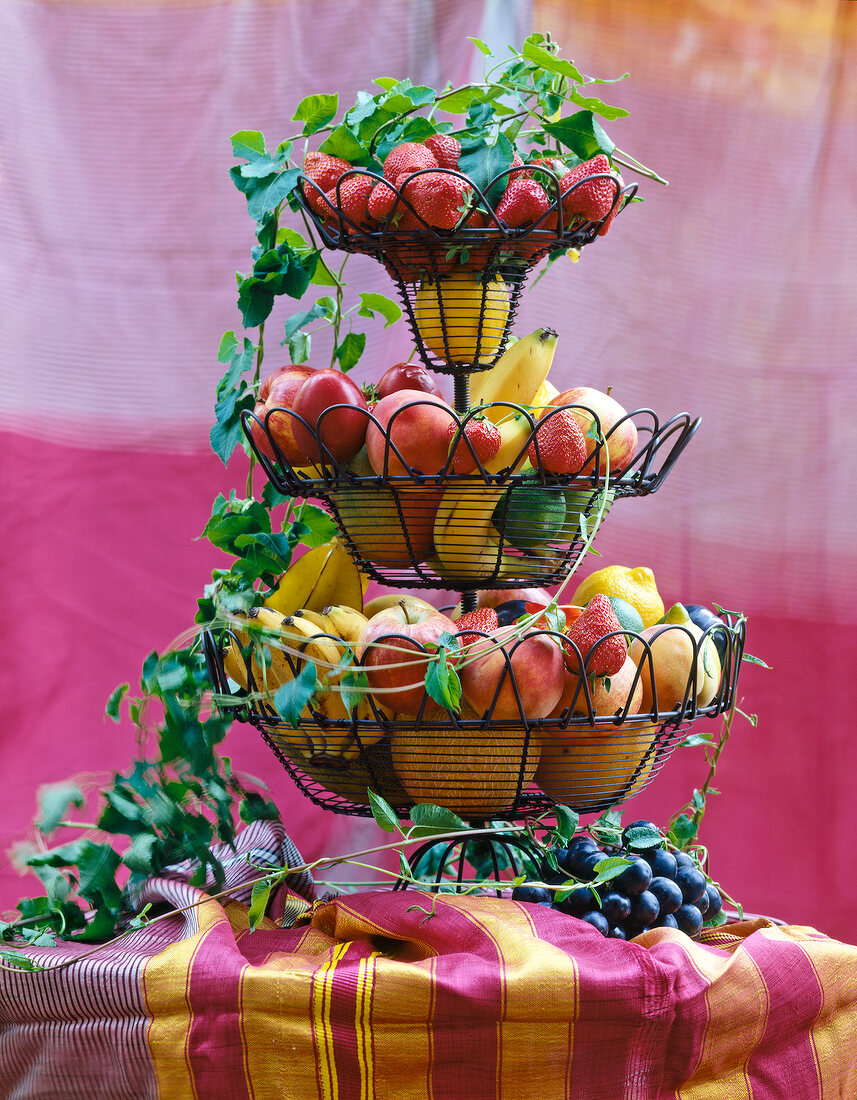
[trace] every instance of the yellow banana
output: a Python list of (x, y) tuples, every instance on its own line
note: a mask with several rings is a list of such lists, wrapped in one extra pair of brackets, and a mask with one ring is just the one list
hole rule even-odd
[(558, 338), (554, 330), (542, 328), (510, 345), (492, 368), (476, 375), (471, 381), (470, 406), (487, 405), (485, 415), (495, 423), (508, 414), (509, 410), (503, 406), (492, 407), (491, 403), (501, 401), (522, 405), (530, 405), (547, 377), (553, 359)]
[(482, 464), (489, 473), (498, 473), (508, 469), (509, 474), (517, 472), (527, 460), (526, 446), (531, 435), (534, 431), (534, 425), (537, 420), (535, 415), (532, 422), (524, 413), (515, 413), (514, 410), (505, 409), (508, 418), (501, 421), (498, 425), (501, 437), (500, 449), (493, 458)]
[[(272, 696), (279, 687), (293, 678), (294, 673), (285, 653), (278, 645), (284, 617), (278, 612), (266, 607), (251, 608), (247, 615), (239, 613), (236, 618), (254, 621), (270, 635), (277, 635), (268, 639), (260, 632), (256, 639), (257, 643), (250, 652), (250, 668), (255, 689), (264, 697), (264, 706), (273, 710)], [(223, 662), (226, 673), (246, 691), (250, 689), (247, 662), (242, 653), (252, 642), (251, 632), (236, 628), (224, 655)], [(311, 738), (303, 730), (284, 727), (280, 735), (292, 751), (299, 757), (310, 757), (316, 750)]]
[(441, 568), (441, 575), (449, 577), (466, 577), (476, 581), (484, 581), (496, 572), (500, 576), (520, 572), (520, 561), (503, 553), (496, 531), (491, 522), (491, 516), (497, 502), (503, 495), (505, 488), (478, 486), (452, 486), (445, 491), (435, 520), (434, 541)]
[(298, 609), (322, 611), (323, 607), (336, 601), (361, 610), (363, 605), (363, 588), (361, 575), (341, 538), (336, 537), (328, 542), (309, 550), (294, 562), (280, 579), (276, 588), (264, 601), (264, 605), (274, 609), (285, 615), (293, 615)]

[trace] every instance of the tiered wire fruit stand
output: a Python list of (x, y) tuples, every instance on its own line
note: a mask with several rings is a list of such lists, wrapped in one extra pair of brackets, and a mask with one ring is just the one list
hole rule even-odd
[[(678, 698), (660, 698), (650, 689), (637, 710), (640, 688), (653, 683), (653, 637), (629, 636), (639, 658), (624, 701), (604, 709), (589, 669), (598, 646), (587, 656), (549, 623), (536, 624), (499, 648), (497, 687), (482, 710), (463, 700), (460, 712), (440, 705), (425, 694), (416, 714), (401, 715), (371, 694), (338, 717), (309, 703), (296, 729), (282, 720), (265, 689), (264, 673), (235, 630), (204, 635), (208, 668), (216, 689), (235, 717), (256, 727), (304, 795), (334, 813), (370, 816), (369, 790), (384, 798), (403, 819), (419, 801), (444, 806), (473, 823), (520, 820), (560, 802), (581, 813), (596, 813), (629, 800), (649, 784), (697, 719), (710, 719), (733, 707), (744, 642), (744, 619), (724, 613), (723, 622), (702, 634), (680, 624), (661, 628), (683, 634), (682, 645), (692, 650), (691, 673)], [(316, 426), (301, 422), (317, 441), (319, 460), (311, 469), (288, 463), (271, 428), (272, 416), (301, 419), (291, 408), (244, 414), (244, 431), (268, 479), (283, 494), (321, 502), (330, 512), (356, 565), (379, 583), (401, 589), (444, 589), (459, 593), (463, 611), (474, 608), (477, 590), (561, 584), (586, 547), (586, 530), (619, 499), (657, 491), (700, 423), (685, 412), (663, 421), (649, 408), (630, 412), (640, 442), (632, 459), (606, 474), (602, 456), (619, 424), (604, 433), (593, 411), (598, 442), (583, 468), (572, 476), (519, 468), (539, 424), (537, 413), (509, 404), (509, 412), (526, 418), (528, 430), (506, 465), (489, 471), (480, 461), (472, 474), (455, 473), (450, 464), (428, 475), (406, 461), (371, 410), (361, 415), (386, 437), (382, 472), (339, 462), (325, 441), (324, 413)], [(525, 230), (511, 229), (495, 217), (467, 218), (451, 233), (426, 225), (400, 191), (385, 224), (372, 228), (352, 221), (306, 177), (300, 202), (328, 249), (364, 253), (382, 263), (395, 283), (421, 360), (428, 369), (454, 377), (454, 412), (461, 426), (477, 413), (470, 406), (470, 377), (491, 368), (503, 352), (529, 272), (548, 253), (591, 245), (637, 190), (609, 177), (615, 192), (610, 212), (598, 222), (564, 218), (558, 187), (549, 211)], [(548, 641), (577, 675), (557, 708), (536, 714), (516, 675), (517, 659), (536, 638)], [(530, 494), (562, 496), (571, 519), (535, 549), (519, 534), (531, 521)], [(479, 271), (481, 295), (477, 317), (468, 300), (469, 339), (459, 337), (466, 313), (455, 272)], [(421, 313), (420, 295), (428, 286), (437, 299), (433, 325)], [(285, 654), (295, 677), (309, 658), (298, 644)], [(498, 311), (493, 293), (500, 281), (509, 306)], [(229, 657), (244, 662), (240, 677), (228, 675)], [(437, 515), (447, 500), (447, 520), (439, 540)], [(408, 213), (412, 229), (395, 228), (399, 211)], [(379, 533), (381, 515), (396, 536), (386, 541)], [(420, 647), (404, 638), (384, 640), (413, 649), (417, 661)], [(472, 208), (491, 208), (478, 188)], [(710, 673), (707, 655), (717, 650), (717, 671)], [(341, 178), (338, 189), (360, 169)]]

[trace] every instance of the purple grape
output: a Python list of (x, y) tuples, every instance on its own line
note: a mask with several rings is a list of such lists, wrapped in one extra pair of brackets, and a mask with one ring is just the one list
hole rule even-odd
[(607, 938), (619, 939), (624, 941), (628, 938), (623, 926), (616, 925), (611, 927), (608, 932)]
[(596, 928), (602, 935), (606, 937), (609, 931), (609, 924), (607, 920), (599, 910), (592, 910), (582, 915), (580, 919)]
[(631, 898), (631, 920), (645, 927), (650, 925), (659, 917), (660, 909), (657, 897), (651, 891), (646, 890)]
[(664, 877), (670, 879), (674, 878), (677, 870), (677, 864), (675, 856), (670, 852), (663, 848), (653, 848), (642, 854), (649, 863), (655, 877)]
[(681, 890), (684, 902), (694, 904), (705, 894), (707, 883), (705, 877), (696, 867), (687, 867), (683, 866), (678, 869), (674, 880)]
[(651, 868), (648, 862), (641, 857), (637, 857), (634, 862), (623, 870), (621, 874), (612, 880), (612, 884), (617, 890), (630, 896), (639, 895), (647, 889), (653, 877)]
[(710, 921), (719, 914), (722, 908), (722, 899), (719, 890), (712, 884), (707, 884), (706, 891), (708, 902), (708, 907), (705, 914), (706, 920)]
[(627, 895), (611, 889), (602, 897), (601, 911), (611, 925), (619, 925), (628, 918), (631, 912), (631, 900)]
[(513, 900), (528, 902), (536, 904), (552, 904), (553, 900), (553, 892), (541, 887), (522, 885), (513, 888), (511, 895)]
[(674, 914), (670, 913), (664, 913), (653, 923), (652, 927), (664, 927), (677, 929), (678, 925)]
[(661, 914), (671, 914), (678, 910), (684, 900), (681, 888), (674, 880), (662, 876), (654, 877), (648, 889), (658, 900)]
[(554, 907), (560, 911), (569, 915), (580, 917), (585, 913), (597, 908), (599, 904), (598, 895), (590, 888), (579, 888), (574, 890), (562, 901), (554, 903)]
[(697, 938), (702, 928), (702, 916), (697, 907), (693, 904), (685, 903), (678, 909), (674, 915), (678, 929), (683, 932), (691, 938)]

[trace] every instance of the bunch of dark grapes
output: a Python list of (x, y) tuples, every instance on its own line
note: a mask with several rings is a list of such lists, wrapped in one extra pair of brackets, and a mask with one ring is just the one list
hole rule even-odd
[(676, 928), (695, 939), (699, 937), (704, 923), (713, 920), (722, 908), (721, 895), (715, 886), (708, 881), (689, 854), (662, 846), (635, 846), (631, 830), (642, 830), (650, 835), (659, 831), (650, 821), (639, 820), (627, 825), (622, 833), (622, 845), (605, 845), (601, 847), (588, 835), (576, 835), (565, 848), (553, 849), (560, 870), (555, 871), (545, 859), (542, 869), (543, 881), (556, 886), (572, 878), (583, 884), (593, 882), (597, 875), (596, 866), (601, 860), (618, 856), (633, 861), (616, 877), (606, 882), (575, 888), (563, 901), (555, 901), (555, 892), (542, 887), (518, 886), (511, 891), (513, 899), (548, 906), (583, 920), (599, 930), (605, 937), (629, 940), (650, 928), (665, 927)]

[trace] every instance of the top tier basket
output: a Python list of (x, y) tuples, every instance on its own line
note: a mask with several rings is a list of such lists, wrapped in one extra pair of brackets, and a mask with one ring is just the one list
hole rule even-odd
[[(549, 254), (582, 248), (607, 232), (615, 217), (637, 193), (636, 183), (625, 186), (611, 173), (592, 173), (561, 194), (558, 177), (546, 167), (540, 170), (554, 196), (549, 208), (539, 218), (520, 228), (512, 228), (498, 218), (488, 197), (503, 189), (510, 179), (528, 169), (510, 168), (497, 175), (482, 191), (461, 173), (443, 168), (413, 173), (407, 184), (430, 172), (464, 180), (472, 189), (472, 198), (455, 228), (447, 231), (430, 226), (418, 213), (402, 191), (365, 169), (354, 169), (343, 174), (333, 191), (334, 201), (305, 175), (297, 198), (328, 248), (369, 255), (381, 262), (395, 283), (421, 359), (432, 370), (458, 376), (490, 368), (499, 358), (512, 326), (523, 286), (533, 266)], [(368, 177), (387, 187), (396, 197), (381, 226), (352, 220), (341, 209), (341, 188), (354, 177)], [(566, 212), (575, 190), (597, 179), (614, 191), (609, 212), (596, 222)]]

